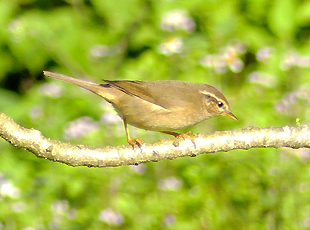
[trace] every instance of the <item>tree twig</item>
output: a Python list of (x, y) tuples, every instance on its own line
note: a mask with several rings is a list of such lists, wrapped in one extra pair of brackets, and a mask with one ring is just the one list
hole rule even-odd
[(201, 134), (195, 135), (194, 139), (196, 148), (190, 139), (183, 139), (161, 140), (154, 143), (145, 143), (141, 149), (137, 148), (134, 149), (130, 146), (108, 146), (100, 148), (96, 148), (80, 145), (77, 146), (49, 139), (43, 136), (40, 131), (33, 129), (26, 129), (17, 124), (10, 118), (0, 112), (0, 136), (5, 140), (9, 142), (12, 146), (25, 149), (33, 153), (38, 157), (47, 159), (53, 161), (64, 163), (71, 166), (106, 167), (117, 167), (117, 166), (138, 164), (148, 162), (155, 162), (167, 159), (173, 159), (186, 156), (194, 156), (202, 154), (226, 151), (237, 149), (264, 148), (273, 148), (288, 147), (296, 149), (299, 148), (310, 148), (310, 128), (306, 125), (295, 127), (284, 126), (286, 127), (249, 128), (226, 131), (220, 131), (210, 134)]

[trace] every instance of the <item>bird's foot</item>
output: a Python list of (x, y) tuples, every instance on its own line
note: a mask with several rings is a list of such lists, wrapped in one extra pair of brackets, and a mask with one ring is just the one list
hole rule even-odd
[(133, 148), (133, 150), (136, 144), (141, 150), (142, 148), (143, 143), (142, 139), (138, 138), (134, 139), (129, 139), (127, 140), (130, 146), (131, 145)]
[(195, 137), (191, 135), (192, 133), (191, 131), (187, 131), (189, 132), (182, 133), (175, 136), (177, 138), (181, 138), (185, 140), (185, 139), (189, 139), (193, 144), (196, 149)]
[(173, 135), (174, 137), (178, 139), (180, 138), (185, 139), (189, 139), (193, 144), (196, 149), (195, 137), (190, 135), (191, 134), (193, 133), (190, 131), (183, 133), (179, 133), (167, 131), (163, 131), (162, 133), (169, 134), (169, 135)]

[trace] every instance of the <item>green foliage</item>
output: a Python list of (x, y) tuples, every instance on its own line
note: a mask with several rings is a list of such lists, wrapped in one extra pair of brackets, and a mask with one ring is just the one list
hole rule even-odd
[[(309, 1), (285, 0), (266, 1), (240, 0), (225, 1), (199, 0), (184, 0), (164, 1), (142, 0), (39, 1), (27, 0), (21, 1), (1, 0), (0, 5), (0, 110), (25, 127), (38, 129), (47, 137), (76, 144), (85, 144), (97, 147), (101, 146), (127, 144), (122, 122), (102, 99), (84, 90), (62, 82), (43, 78), (42, 71), (49, 70), (98, 82), (102, 79), (120, 79), (143, 80), (174, 79), (211, 84), (219, 88), (229, 100), (234, 114), (239, 118), (239, 123), (222, 117), (206, 121), (192, 128), (193, 132), (209, 132), (254, 126), (277, 126), (309, 124), (310, 84), (309, 70), (310, 64), (309, 32), (310, 6)], [(37, 158), (23, 150), (13, 148), (8, 143), (0, 141), (0, 229), (305, 229), (309, 228), (309, 150), (271, 149), (253, 149), (246, 151), (234, 151), (128, 167), (99, 169), (83, 168), (74, 168)], [(164, 135), (132, 128), (132, 136), (141, 137), (145, 141), (155, 141), (161, 138), (171, 138)]]

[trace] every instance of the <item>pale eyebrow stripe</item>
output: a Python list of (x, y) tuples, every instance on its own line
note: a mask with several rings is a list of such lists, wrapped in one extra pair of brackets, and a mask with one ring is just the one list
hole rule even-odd
[(218, 99), (215, 95), (209, 92), (203, 91), (198, 91), (201, 93), (205, 95), (210, 96), (216, 99)]
[(225, 102), (224, 104), (225, 104), (227, 103), (223, 100), (218, 98), (219, 97), (217, 97), (212, 93), (205, 91), (198, 91), (201, 93), (207, 96), (209, 96), (216, 99), (216, 100), (221, 102)]

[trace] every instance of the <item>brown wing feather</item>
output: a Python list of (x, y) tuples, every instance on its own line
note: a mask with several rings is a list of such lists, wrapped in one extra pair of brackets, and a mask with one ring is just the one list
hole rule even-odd
[(166, 107), (164, 106), (157, 101), (156, 100), (150, 93), (150, 91), (146, 85), (145, 82), (141, 81), (128, 81), (124, 80), (120, 81), (116, 81), (102, 80), (112, 87), (116, 88), (125, 93), (129, 95), (135, 96), (154, 104), (155, 104), (164, 108)]

